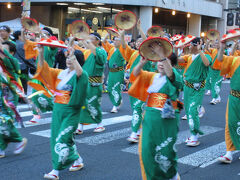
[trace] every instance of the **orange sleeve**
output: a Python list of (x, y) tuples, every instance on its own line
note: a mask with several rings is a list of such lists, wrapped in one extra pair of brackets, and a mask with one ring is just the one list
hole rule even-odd
[(29, 41), (31, 40), (26, 40), (25, 44), (24, 45), (25, 55), (25, 59), (30, 59), (35, 58), (36, 60), (37, 55), (38, 57), (37, 42)]
[(102, 45), (106, 52), (109, 53), (109, 51), (115, 46), (111, 45), (107, 40), (106, 43), (102, 43)]
[(74, 47), (75, 50), (79, 50), (84, 53), (84, 51), (85, 51), (87, 50), (75, 44)]
[(177, 63), (181, 66), (182, 66), (186, 67), (188, 63), (188, 61), (189, 55), (185, 55), (180, 57), (183, 58), (185, 62), (182, 63), (182, 62)]
[(129, 95), (138, 99), (145, 102), (146, 101), (149, 94), (147, 91), (152, 82), (153, 78), (156, 73), (152, 72), (143, 71), (143, 69), (138, 76), (134, 76), (133, 72), (131, 73), (130, 78), (130, 82), (132, 82), (132, 85), (128, 92)]
[(125, 54), (125, 58), (127, 59), (125, 59), (128, 63), (130, 59), (133, 54), (136, 50), (132, 49), (131, 47), (127, 45), (125, 49), (124, 48)]
[(56, 90), (56, 82), (58, 74), (63, 70), (59, 69), (53, 68), (50, 68), (48, 65), (44, 60), (44, 63), (42, 67), (41, 68), (38, 63), (38, 66), (37, 71), (33, 78), (34, 79), (36, 79), (40, 81), (49, 89), (49, 88), (55, 90)]
[(123, 46), (121, 44), (119, 50), (122, 55), (124, 59), (126, 59), (126, 55), (125, 54), (126, 48), (123, 48)]
[(223, 58), (221, 68), (221, 75), (225, 75), (230, 73), (232, 65), (232, 64), (234, 57), (235, 56), (229, 56), (223, 55)]

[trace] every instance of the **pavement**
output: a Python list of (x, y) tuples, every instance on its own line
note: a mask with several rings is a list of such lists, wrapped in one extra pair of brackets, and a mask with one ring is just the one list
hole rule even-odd
[[(75, 172), (69, 172), (67, 169), (60, 172), (60, 180), (141, 180), (141, 175), (137, 148), (137, 144), (131, 144), (126, 140), (131, 132), (131, 110), (128, 95), (123, 92), (123, 100), (124, 104), (119, 112), (115, 114), (109, 113), (112, 107), (107, 94), (103, 94), (102, 104), (103, 116), (103, 122), (107, 130), (101, 133), (93, 133), (94, 125), (88, 125), (84, 127), (84, 134), (76, 136), (76, 143), (78, 150), (84, 161), (85, 166), (81, 171)], [(230, 90), (229, 86), (229, 82), (223, 83), (221, 93), (222, 103), (215, 105), (210, 105), (211, 97), (205, 96), (203, 102), (206, 112), (204, 116), (201, 120), (201, 129), (206, 133), (199, 138), (201, 144), (197, 147), (187, 147), (184, 142), (189, 135), (189, 130), (187, 121), (180, 120), (179, 132), (177, 144), (178, 156), (178, 168), (182, 180), (239, 180), (240, 166), (239, 153), (235, 152), (232, 164), (221, 164), (215, 160), (218, 157), (225, 154), (224, 134), (226, 105), (228, 96)], [(6, 157), (0, 160), (0, 180), (42, 180), (44, 173), (50, 172), (52, 168), (51, 161), (50, 145), (49, 141), (50, 133), (51, 113), (47, 113), (43, 115), (42, 123), (34, 126), (26, 126), (26, 128), (19, 128), (20, 134), (28, 139), (28, 144), (25, 150), (22, 154), (17, 156), (12, 153), (15, 147), (14, 143), (10, 143), (6, 151)], [(25, 121), (31, 119), (31, 113), (27, 105), (19, 105), (19, 109)], [(184, 112), (180, 113), (183, 117)]]

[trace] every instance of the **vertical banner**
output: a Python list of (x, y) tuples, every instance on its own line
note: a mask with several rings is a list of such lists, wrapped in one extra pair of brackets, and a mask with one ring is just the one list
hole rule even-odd
[(22, 0), (22, 5), (21, 5), (23, 8), (22, 13), (22, 17), (30, 17), (30, 10), (31, 4), (31, 0)]

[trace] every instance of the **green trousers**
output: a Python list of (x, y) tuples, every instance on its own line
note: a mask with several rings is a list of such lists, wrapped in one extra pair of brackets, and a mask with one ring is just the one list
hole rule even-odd
[(220, 74), (220, 71), (219, 70), (215, 70), (211, 68), (209, 70), (208, 80), (207, 85), (208, 83), (208, 90), (212, 90), (211, 91), (212, 98), (216, 98), (215, 99), (219, 98), (219, 95), (223, 78)]
[(240, 98), (235, 97), (231, 95), (229, 95), (229, 99), (228, 106), (227, 114), (226, 115), (228, 119), (228, 126), (230, 134), (230, 136), (236, 150), (240, 150)]
[(142, 133), (140, 145), (139, 147), (141, 168), (143, 177), (143, 179), (152, 180), (164, 180), (173, 178), (177, 172), (177, 157), (175, 144), (177, 139), (178, 128), (179, 118), (179, 113), (176, 113), (176, 118), (172, 119), (161, 119), (161, 111), (148, 107), (146, 108), (145, 116), (142, 125)]
[(57, 170), (61, 170), (64, 169), (73, 164), (74, 161), (78, 159), (78, 154), (74, 140), (73, 134), (77, 128), (80, 115), (79, 116), (80, 109), (76, 109), (63, 104), (61, 104), (55, 103), (54, 105), (52, 117), (51, 132), (51, 137), (50, 142), (51, 146), (51, 150), (53, 169)]
[(90, 83), (89, 83), (87, 95), (87, 99), (85, 104), (82, 108), (80, 115), (80, 119), (79, 123), (91, 123), (89, 124), (96, 123), (101, 123), (102, 119), (101, 98), (102, 100), (102, 85), (98, 86), (91, 86)]
[(185, 85), (184, 86), (184, 104), (185, 110), (187, 117), (188, 123), (190, 128), (191, 134), (195, 135), (199, 134), (203, 134), (203, 133), (200, 129), (200, 120), (198, 114), (198, 110), (202, 104), (203, 97), (205, 88), (201, 88), (198, 90), (196, 90)]
[(109, 94), (110, 100), (114, 106), (119, 106), (121, 104), (122, 98), (121, 92), (123, 87), (124, 79), (124, 71), (121, 71), (117, 72), (109, 72), (108, 83), (107, 89)]
[(142, 119), (143, 107), (145, 103), (140, 100), (137, 99), (133, 97), (129, 96), (131, 107), (133, 111), (132, 121), (131, 125), (132, 131), (133, 132), (137, 133), (140, 128), (141, 122), (142, 124)]
[(0, 111), (0, 148), (1, 150), (5, 150), (10, 142), (21, 142), (23, 138), (22, 137), (19, 133), (15, 126), (13, 125), (13, 121), (10, 117), (10, 116), (3, 114), (2, 115)]

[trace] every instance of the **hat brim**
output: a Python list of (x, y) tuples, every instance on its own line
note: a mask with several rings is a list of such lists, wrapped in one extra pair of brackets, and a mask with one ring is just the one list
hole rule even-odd
[(70, 29), (72, 35), (75, 37), (79, 39), (84, 39), (84, 38), (86, 34), (90, 34), (90, 28), (87, 23), (84, 23), (86, 22), (79, 20), (77, 20), (73, 22), (71, 27), (71, 31)]
[(125, 11), (119, 12), (115, 17), (115, 24), (118, 28), (119, 29), (125, 30), (129, 30), (133, 28), (136, 25), (137, 21), (137, 17), (133, 12), (126, 10)]
[(177, 48), (180, 48), (186, 45), (192, 41), (197, 37), (193, 36), (190, 38), (188, 38), (186, 39), (187, 35), (184, 40), (185, 40), (184, 42), (180, 40), (178, 44), (174, 46)]
[(219, 39), (220, 35), (219, 31), (215, 30), (216, 29), (212, 29), (210, 30), (206, 33), (206, 37), (210, 40), (215, 40)]
[(152, 27), (148, 29), (147, 34), (149, 37), (162, 37), (164, 32), (163, 31), (162, 27), (158, 26), (152, 26)]
[(52, 43), (44, 41), (42, 42), (40, 42), (36, 43), (44, 46), (45, 46), (57, 48), (67, 48), (67, 46), (63, 44), (58, 43), (60, 42), (56, 43)]
[(24, 28), (29, 31), (33, 32), (37, 32), (39, 27), (38, 23), (35, 19), (27, 17), (23, 17), (21, 20), (21, 23)]
[(169, 57), (173, 52), (173, 47), (172, 45), (167, 39), (159, 37), (151, 37), (143, 41), (139, 48), (139, 52), (141, 56), (146, 58), (147, 60), (152, 61), (157, 61), (161, 60), (159, 56), (151, 50), (151, 44), (156, 43), (160, 44), (164, 49), (165, 53), (164, 55), (165, 57)]
[(112, 28), (106, 28), (107, 32), (111, 34), (112, 36), (119, 37), (120, 36), (119, 32)]
[(225, 42), (238, 39), (240, 38), (240, 32), (238, 35), (230, 36), (222, 39), (221, 42)]

